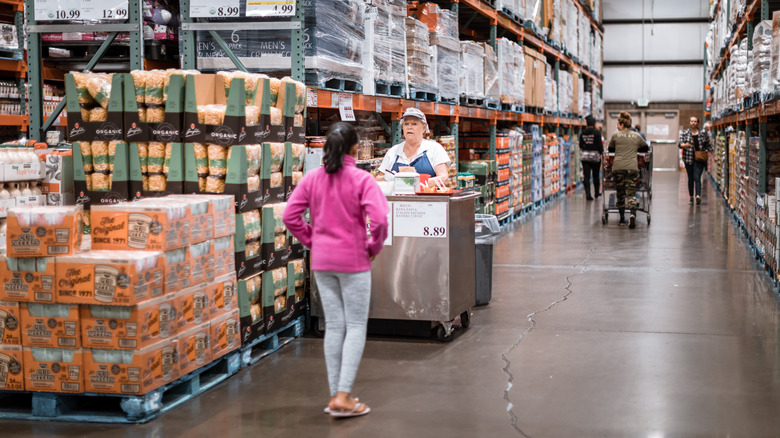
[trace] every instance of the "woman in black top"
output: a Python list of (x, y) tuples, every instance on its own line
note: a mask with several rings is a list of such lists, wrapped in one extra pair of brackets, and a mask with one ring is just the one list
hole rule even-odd
[(601, 131), (595, 128), (596, 119), (589, 115), (586, 119), (587, 126), (580, 135), (580, 148), (582, 152), (581, 160), (583, 169), (583, 180), (587, 200), (592, 200), (595, 198), (591, 195), (590, 184), (592, 179), (595, 197), (600, 196), (600, 177), (601, 161), (603, 150), (602, 136)]

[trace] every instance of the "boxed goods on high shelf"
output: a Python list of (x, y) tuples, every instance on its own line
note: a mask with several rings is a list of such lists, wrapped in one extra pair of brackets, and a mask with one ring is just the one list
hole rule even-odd
[(546, 84), (545, 80), (547, 63), (546, 58), (543, 54), (528, 47), (524, 47), (524, 67), (525, 73), (524, 88), (525, 106), (542, 109), (546, 107)]
[(437, 94), (438, 90), (436, 87), (436, 75), (434, 69), (434, 64), (433, 51), (430, 44), (428, 26), (422, 22), (410, 17), (406, 17), (406, 34), (407, 66), (409, 90), (410, 94), (415, 92)]
[(555, 74), (554, 70), (550, 64), (546, 64), (546, 71), (544, 80), (545, 82), (545, 96), (544, 109), (548, 112), (554, 114), (559, 113), (558, 83), (555, 79)]
[(501, 103), (522, 105), (525, 101), (525, 57), (523, 53), (523, 47), (510, 40), (500, 37), (497, 41), (498, 71), (498, 79), (500, 99)]
[(498, 79), (498, 60), (496, 52), (490, 44), (482, 42), (481, 44), (484, 52), (484, 76), (484, 87), (485, 101), (493, 107), (497, 107), (500, 101), (500, 85)]
[(471, 41), (460, 41), (461, 55), (461, 63), (460, 86), (461, 99), (481, 100), (485, 100), (484, 59), (485, 55), (483, 46)]
[(438, 92), (439, 101), (456, 103), (460, 94), (459, 86), (460, 66), (460, 49), (458, 19), (457, 13), (442, 9), (436, 3), (423, 3), (421, 4), (408, 4), (408, 12), (410, 17), (420, 21), (428, 27), (429, 35), (429, 43), (433, 51), (434, 61), (434, 74), (435, 78), (434, 85)]
[[(363, 78), (364, 70), (362, 55), (365, 38), (365, 13), (364, 2), (357, 0), (318, 0), (304, 3), (304, 17), (305, 64), (307, 72), (306, 83), (317, 86), (325, 86), (331, 79), (348, 80), (360, 84)], [(268, 71), (282, 71), (290, 69), (290, 59), (293, 49), (290, 42), (291, 34), (290, 30), (237, 30), (218, 32), (225, 41), (231, 42), (238, 58), (247, 68)], [(234, 68), (233, 63), (214, 41), (207, 32), (198, 32), (198, 69), (209, 71)]]
[[(367, 70), (371, 70), (374, 80), (384, 85), (393, 85), (401, 89), (406, 80), (406, 67), (404, 47), (405, 42), (407, 7), (406, 2), (402, 0), (375, 0), (371, 2), (376, 9), (376, 18), (372, 19), (367, 16), (366, 25), (367, 36), (365, 46), (368, 53), (364, 53), (364, 65), (368, 64)], [(391, 89), (381, 93), (377, 88), (376, 93), (384, 94), (398, 95), (402, 93), (392, 94)], [(367, 37), (373, 31), (373, 39)]]
[(751, 87), (755, 96), (756, 92), (759, 101), (765, 101), (767, 97), (773, 93), (773, 80), (771, 76), (770, 69), (772, 62), (772, 20), (763, 20), (755, 27), (753, 36), (752, 65)]

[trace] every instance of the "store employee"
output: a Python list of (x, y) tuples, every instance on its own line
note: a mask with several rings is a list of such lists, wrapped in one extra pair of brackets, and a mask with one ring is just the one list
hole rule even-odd
[(439, 143), (424, 138), (425, 134), (430, 133), (425, 115), (417, 108), (407, 108), (402, 117), (402, 130), (405, 141), (392, 147), (385, 156), (379, 168), (382, 173), (377, 177), (380, 181), (384, 179), (391, 180), (393, 174), (398, 172), (400, 167), (411, 166), (415, 168), (417, 173), (429, 175), (428, 186), (436, 186), (435, 178), (445, 186), (449, 186), (449, 179), (448, 166), (451, 161), (446, 151)]

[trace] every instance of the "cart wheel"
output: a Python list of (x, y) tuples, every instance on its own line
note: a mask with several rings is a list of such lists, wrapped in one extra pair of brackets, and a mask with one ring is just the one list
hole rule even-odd
[(464, 329), (469, 327), (470, 325), (470, 312), (467, 310), (460, 315), (461, 319), (461, 325)]
[(443, 342), (450, 342), (453, 338), (453, 334), (451, 333), (447, 335), (445, 327), (440, 324), (436, 327), (435, 332), (435, 338), (440, 341)]
[(649, 226), (651, 222), (651, 218), (650, 214), (647, 214), (647, 222), (648, 226)]

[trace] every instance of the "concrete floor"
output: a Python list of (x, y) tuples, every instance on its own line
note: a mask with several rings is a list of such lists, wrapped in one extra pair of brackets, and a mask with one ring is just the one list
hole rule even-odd
[(375, 410), (367, 417), (337, 421), (321, 413), (328, 397), (321, 339), (303, 338), (182, 407), (149, 424), (134, 426), (17, 422), (0, 422), (1, 437), (87, 436), (92, 437), (419, 437), (754, 437), (780, 436), (780, 315), (776, 293), (751, 256), (749, 249), (707, 181), (703, 205), (689, 208), (684, 173), (660, 172), (655, 174), (652, 225), (648, 227), (641, 212), (636, 230), (619, 227), (614, 219), (606, 228), (601, 225), (601, 202), (586, 202), (581, 191), (518, 224), (515, 231), (501, 238), (496, 245), (493, 302), (474, 311), (471, 328), (459, 331), (452, 343), (444, 344), (421, 339), (369, 338), (356, 384), (355, 393)]

